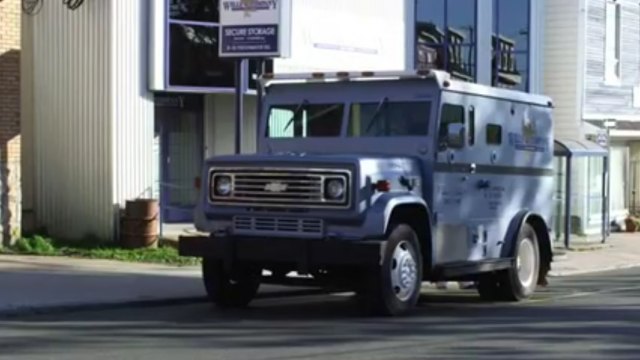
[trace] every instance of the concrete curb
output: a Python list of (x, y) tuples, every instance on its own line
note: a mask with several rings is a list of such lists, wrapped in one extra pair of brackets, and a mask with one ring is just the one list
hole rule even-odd
[(606, 272), (620, 270), (629, 269), (633, 268), (640, 267), (640, 262), (636, 263), (632, 263), (603, 267), (595, 269), (568, 270), (552, 271), (549, 272), (549, 277), (563, 277), (588, 274), (595, 273)]
[[(197, 296), (195, 297), (187, 297), (164, 299), (119, 301), (100, 303), (84, 303), (36, 306), (18, 306), (10, 309), (0, 310), (0, 319), (7, 319), (33, 315), (45, 315), (60, 314), (89, 311), (128, 309), (191, 305), (196, 304), (209, 303), (207, 296)], [(268, 299), (293, 296), (299, 296), (316, 295), (324, 292), (321, 290), (312, 289), (310, 290), (295, 290), (263, 293), (256, 296), (256, 300), (261, 299)]]
[(125, 308), (139, 308), (182, 305), (187, 305), (206, 302), (208, 300), (203, 297), (186, 297), (184, 298), (148, 300), (138, 300), (117, 302), (95, 303), (82, 303), (53, 305), (37, 306), (18, 306), (10, 309), (0, 310), (0, 319), (4, 319), (32, 315), (43, 315), (58, 314), (85, 311), (110, 310), (115, 310)]

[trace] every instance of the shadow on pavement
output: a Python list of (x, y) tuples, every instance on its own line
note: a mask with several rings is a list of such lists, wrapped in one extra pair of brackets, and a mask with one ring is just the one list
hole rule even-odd
[(0, 331), (0, 347), (6, 355), (42, 353), (54, 356), (69, 351), (92, 351), (105, 348), (118, 349), (127, 357), (135, 352), (153, 348), (160, 352), (157, 358), (179, 354), (209, 354), (214, 358), (286, 359), (301, 356), (323, 358), (422, 358), (513, 359), (518, 357), (548, 359), (563, 354), (570, 358), (635, 358), (640, 352), (640, 289), (618, 290), (593, 297), (554, 299), (555, 295), (567, 295), (595, 289), (627, 287), (639, 284), (640, 274), (626, 273), (605, 278), (575, 277), (563, 284), (564, 293), (550, 291), (543, 294), (541, 302), (513, 304), (490, 304), (481, 302), (474, 291), (462, 291), (453, 295), (446, 293), (427, 293), (412, 316), (393, 318), (372, 318), (361, 316), (351, 296), (320, 296), (257, 300), (250, 309), (230, 311), (217, 309), (208, 304), (179, 307), (165, 307), (71, 314), (64, 316), (39, 316), (6, 323)]

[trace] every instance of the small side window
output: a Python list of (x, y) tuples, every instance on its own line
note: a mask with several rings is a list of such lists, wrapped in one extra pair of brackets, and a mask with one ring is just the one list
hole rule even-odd
[[(444, 104), (441, 109), (440, 123), (439, 134), (439, 144), (444, 144), (447, 142), (448, 124), (459, 124), (464, 125), (465, 119), (464, 117), (465, 113), (465, 107), (458, 105)], [(456, 147), (459, 148), (464, 147), (464, 136), (462, 139), (462, 146)], [(447, 147), (451, 148), (454, 146), (449, 146)]]
[(487, 124), (486, 129), (486, 144), (489, 145), (501, 145), (502, 143), (502, 127), (501, 125), (493, 124)]
[(468, 128), (468, 142), (469, 146), (473, 146), (475, 143), (475, 108), (472, 106), (469, 107), (468, 119), (469, 123)]

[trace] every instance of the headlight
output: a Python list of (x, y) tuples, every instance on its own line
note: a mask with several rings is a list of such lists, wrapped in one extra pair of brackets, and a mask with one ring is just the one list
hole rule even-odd
[(222, 175), (224, 176), (218, 176), (214, 178), (214, 190), (216, 195), (221, 196), (227, 196), (231, 194), (232, 190), (232, 181), (230, 176), (226, 176)]
[(343, 179), (339, 179), (333, 178), (335, 179), (330, 179), (326, 181), (325, 188), (325, 197), (330, 200), (338, 200), (342, 199), (345, 193), (345, 183)]

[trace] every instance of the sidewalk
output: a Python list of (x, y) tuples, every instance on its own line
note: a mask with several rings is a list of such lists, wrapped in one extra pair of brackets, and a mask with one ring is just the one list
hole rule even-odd
[[(199, 267), (191, 267), (181, 268), (161, 265), (117, 262), (117, 261), (82, 259), (55, 257), (11, 256), (0, 255), (0, 315), (46, 310), (58, 308), (95, 308), (117, 306), (130, 306), (136, 304), (164, 304), (206, 301)], [(606, 245), (598, 250), (567, 251), (565, 256), (559, 256), (549, 276), (565, 276), (640, 266), (640, 234), (612, 234)], [(261, 287), (261, 295), (266, 296), (298, 290), (293, 288), (266, 285)]]
[(558, 256), (558, 258), (552, 265), (552, 270), (549, 276), (566, 276), (628, 268), (633, 267), (640, 267), (640, 233), (613, 233), (607, 240), (605, 244), (596, 243), (591, 246), (576, 245), (574, 250), (566, 250), (566, 256)]

